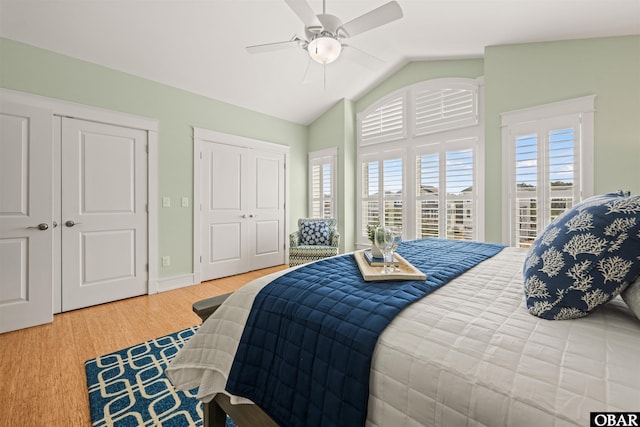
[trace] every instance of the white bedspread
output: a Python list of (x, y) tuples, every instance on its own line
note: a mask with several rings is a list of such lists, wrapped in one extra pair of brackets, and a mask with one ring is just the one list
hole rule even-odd
[[(373, 356), (367, 426), (393, 427), (410, 426), (589, 426), (589, 411), (640, 411), (640, 324), (619, 297), (585, 319), (550, 321), (537, 318), (527, 312), (523, 296), (522, 267), (525, 251), (506, 247), (501, 253), (479, 265), (401, 312), (381, 335)], [(183, 390), (199, 387), (199, 399), (208, 401), (224, 390), (227, 376), (255, 295), (263, 285), (284, 272), (279, 272), (250, 283), (236, 292), (213, 314), (180, 352), (167, 370), (167, 374), (177, 388)], [(231, 398), (233, 403), (246, 402), (242, 399)]]

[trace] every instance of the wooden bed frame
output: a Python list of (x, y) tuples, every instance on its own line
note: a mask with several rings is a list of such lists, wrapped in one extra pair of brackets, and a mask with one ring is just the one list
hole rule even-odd
[[(256, 405), (246, 404), (241, 404), (235, 405), (231, 404), (229, 396), (219, 393), (212, 401), (204, 404), (203, 411), (203, 427), (225, 427), (227, 414), (233, 420), (238, 427), (278, 427), (278, 424)], [(195, 302), (192, 306), (193, 311), (204, 321), (219, 308), (222, 303), (232, 294), (230, 293)]]

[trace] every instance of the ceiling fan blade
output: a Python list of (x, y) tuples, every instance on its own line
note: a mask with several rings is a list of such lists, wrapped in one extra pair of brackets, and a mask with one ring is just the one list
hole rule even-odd
[(403, 13), (399, 4), (395, 1), (391, 1), (383, 5), (362, 15), (342, 25), (341, 30), (345, 32), (348, 37), (352, 37), (358, 34), (365, 32), (403, 17)]
[(386, 62), (382, 59), (365, 51), (355, 47), (355, 46), (343, 44), (343, 55), (345, 59), (349, 60), (358, 64), (368, 69), (376, 69)]
[(288, 41), (263, 44), (248, 46), (245, 49), (250, 53), (261, 53), (287, 49), (292, 48), (296, 48), (300, 47), (299, 39), (295, 38), (292, 40)]
[(284, 0), (287, 4), (301, 20), (307, 28), (312, 28), (317, 27), (322, 30), (322, 25), (306, 0)]

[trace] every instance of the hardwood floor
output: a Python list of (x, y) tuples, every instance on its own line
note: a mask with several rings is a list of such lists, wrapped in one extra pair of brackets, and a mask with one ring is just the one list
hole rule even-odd
[(74, 427), (91, 426), (84, 362), (97, 356), (111, 352), (200, 323), (200, 319), (192, 312), (191, 305), (198, 300), (234, 291), (255, 278), (288, 267), (284, 265), (216, 280), (172, 291), (151, 295), (147, 295), (55, 315), (53, 323), (8, 333), (0, 334), (0, 426), (55, 426)]

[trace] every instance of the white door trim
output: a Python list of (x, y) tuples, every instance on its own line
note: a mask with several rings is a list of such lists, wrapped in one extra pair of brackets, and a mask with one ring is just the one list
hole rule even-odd
[(0, 87), (0, 96), (5, 100), (51, 110), (55, 116), (64, 116), (102, 123), (129, 127), (146, 131), (148, 136), (148, 167), (147, 171), (148, 177), (148, 232), (147, 236), (148, 254), (148, 294), (158, 293), (158, 259), (157, 250), (158, 238), (157, 234), (158, 222), (158, 120), (151, 118), (113, 111), (101, 108), (7, 89)]
[(285, 263), (288, 263), (289, 235), (289, 216), (288, 212), (289, 200), (289, 175), (288, 171), (289, 157), (289, 148), (288, 146), (220, 132), (201, 128), (193, 127), (194, 150), (193, 197), (193, 259), (194, 283), (200, 283), (202, 278), (201, 263), (200, 261), (202, 253), (201, 245), (202, 241), (200, 237), (201, 233), (201, 206), (202, 200), (201, 189), (202, 169), (200, 163), (203, 143), (212, 142), (226, 144), (238, 147), (266, 150), (284, 154), (285, 162), (285, 220), (284, 218)]

